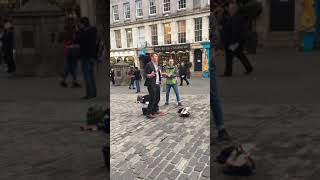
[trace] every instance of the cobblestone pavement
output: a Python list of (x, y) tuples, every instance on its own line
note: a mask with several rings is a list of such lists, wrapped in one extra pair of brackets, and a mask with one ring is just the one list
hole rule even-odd
[[(186, 179), (210, 179), (210, 151), (209, 146), (210, 142), (209, 133), (210, 135), (209, 120), (209, 95), (190, 95), (182, 94), (184, 100), (183, 104), (187, 105), (192, 107), (192, 115), (188, 118), (182, 118), (178, 116), (177, 111), (178, 109), (173, 98), (169, 107), (160, 106), (161, 110), (168, 112), (166, 116), (151, 120), (147, 119), (142, 115), (141, 104), (135, 104), (136, 95), (130, 94), (125, 95), (117, 94), (111, 94), (111, 179), (121, 180), (122, 179), (128, 180), (143, 179), (159, 179), (157, 180), (168, 179), (170, 180), (177, 179), (181, 180)], [(163, 98), (159, 105), (164, 103)]]
[(79, 127), (85, 123), (85, 117), (87, 109), (91, 104), (106, 104), (106, 93), (104, 76), (98, 76), (99, 93), (99, 97), (91, 101), (79, 100), (83, 95), (83, 88), (79, 89), (65, 89), (58, 86), (59, 78), (54, 77), (44, 78), (32, 78), (12, 77), (2, 73), (0, 75), (0, 145), (0, 180), (66, 180), (101, 180), (106, 179), (106, 172), (102, 155), (102, 145), (106, 143), (106, 137), (103, 133), (87, 132), (81, 132)]
[[(223, 175), (219, 164), (213, 163), (213, 171), (212, 178), (217, 180), (319, 180), (320, 170), (319, 136), (320, 119), (320, 97), (319, 93), (320, 87), (319, 83), (316, 83), (319, 76), (320, 56), (319, 52), (306, 53), (302, 53), (287, 51), (273, 51), (271, 52), (264, 52), (250, 57), (255, 67), (255, 73), (251, 76), (243, 76), (238, 73), (244, 70), (236, 60), (235, 65), (235, 76), (231, 78), (225, 78), (219, 79), (220, 90), (225, 114), (225, 121), (230, 133), (233, 138), (234, 143), (253, 143), (257, 145), (257, 149), (253, 156), (257, 164), (257, 169), (254, 175), (250, 177), (232, 177)], [(212, 154), (212, 159), (225, 147), (233, 143), (222, 143), (216, 140), (216, 130), (213, 128), (211, 132), (211, 138), (215, 141), (211, 144)], [(223, 69), (223, 60), (221, 57), (218, 71), (221, 73)]]

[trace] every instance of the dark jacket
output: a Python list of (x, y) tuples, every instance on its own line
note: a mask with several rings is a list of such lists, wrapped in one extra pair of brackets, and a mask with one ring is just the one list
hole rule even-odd
[(4, 53), (5, 52), (11, 52), (13, 51), (14, 41), (14, 35), (13, 30), (8, 30), (10, 31), (5, 31), (2, 38), (1, 39), (3, 44), (2, 48)]
[(225, 23), (223, 24), (223, 28), (221, 33), (222, 37), (222, 41), (225, 46), (226, 47), (227, 47), (232, 44), (238, 43), (241, 45), (243, 45), (245, 43), (247, 31), (246, 30), (246, 22), (244, 18), (239, 14), (236, 15), (228, 18), (227, 18)]
[(182, 76), (186, 76), (187, 74), (187, 67), (185, 66), (181, 67), (183, 66), (180, 66), (179, 71), (179, 75)]
[[(148, 62), (145, 68), (145, 78), (146, 80), (144, 85), (147, 86), (155, 86), (156, 84), (156, 76), (151, 78), (148, 78), (147, 75), (152, 73), (152, 71), (156, 72), (156, 70), (152, 62), (151, 60), (149, 63)], [(159, 80), (161, 84), (161, 76), (160, 67), (158, 67), (159, 69)]]
[(140, 70), (135, 70), (134, 72), (135, 80), (141, 80), (142, 76), (141, 78), (141, 74)]
[(83, 58), (97, 58), (97, 29), (94, 27), (88, 27), (78, 32), (78, 36), (76, 41), (80, 46), (80, 57)]

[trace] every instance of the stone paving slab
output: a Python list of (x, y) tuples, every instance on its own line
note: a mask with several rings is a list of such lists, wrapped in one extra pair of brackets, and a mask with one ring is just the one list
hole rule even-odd
[[(141, 104), (136, 104), (135, 102), (137, 95), (128, 95), (112, 94), (111, 97), (111, 179), (123, 179), (127, 180), (144, 179), (189, 179), (187, 178), (199, 179), (202, 177), (210, 178), (210, 174), (208, 173), (207, 168), (210, 164), (210, 156), (204, 152), (209, 152), (210, 135), (209, 108), (209, 95), (184, 95), (184, 104), (192, 107), (191, 117), (187, 118), (180, 118), (177, 113), (178, 108), (175, 103), (171, 103), (168, 107), (160, 106), (160, 110), (169, 112), (166, 116), (150, 120), (142, 115)], [(160, 105), (164, 102), (162, 98)]]
[[(212, 164), (213, 175), (211, 176), (216, 180), (269, 180), (316, 180), (319, 176), (319, 167), (320, 158), (319, 147), (320, 134), (319, 130), (320, 124), (319, 120), (320, 116), (320, 105), (310, 104), (294, 104), (290, 105), (282, 104), (267, 105), (263, 104), (224, 104), (225, 110), (226, 123), (235, 143), (253, 143), (257, 145), (257, 150), (253, 156), (257, 165), (257, 171), (252, 177), (232, 177), (222, 174), (220, 165), (216, 163)], [(222, 143), (216, 140), (216, 130), (212, 129), (211, 137), (214, 141), (211, 145), (213, 160), (223, 148), (233, 143)]]
[(107, 88), (106, 74), (101, 70), (97, 75), (98, 97), (89, 101), (79, 99), (84, 95), (84, 88), (75, 89), (71, 88), (64, 89), (59, 86), (60, 77), (17, 77), (8, 75), (4, 73), (0, 73), (0, 82), (1, 86), (0, 91), (0, 180), (105, 180), (107, 175), (102, 154), (102, 146), (106, 144), (107, 138), (105, 134), (96, 132), (80, 132), (80, 126), (86, 122), (86, 113), (89, 106), (97, 104), (106, 105), (108, 100), (106, 94), (108, 94)]

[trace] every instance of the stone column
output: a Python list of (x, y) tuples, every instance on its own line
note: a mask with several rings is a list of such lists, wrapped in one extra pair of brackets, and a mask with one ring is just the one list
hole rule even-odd
[(177, 44), (178, 42), (178, 23), (179, 22), (175, 21), (171, 23), (171, 32), (172, 30), (171, 34), (172, 32), (171, 36), (172, 40), (172, 44)]
[(164, 25), (161, 23), (160, 22), (157, 26), (158, 32), (158, 44), (160, 45), (164, 45)]
[(186, 41), (187, 43), (191, 43), (194, 42), (195, 35), (194, 30), (194, 19), (190, 18), (191, 19), (187, 19), (186, 22)]
[(133, 47), (139, 48), (137, 47), (139, 47), (138, 42), (139, 42), (138, 37), (139, 39), (138, 33), (138, 29), (139, 28), (135, 27), (133, 28), (132, 29), (132, 33), (133, 43)]
[(121, 34), (121, 40), (122, 48), (127, 48), (127, 41), (125, 28), (124, 30), (123, 28), (120, 30)]
[(209, 18), (210, 17), (206, 16), (202, 18), (202, 39), (205, 40), (210, 40), (209, 37), (209, 22), (210, 24)]
[(152, 42), (151, 33), (151, 29), (149, 25), (146, 25), (145, 28), (144, 33), (145, 31), (145, 40), (148, 44), (148, 46), (151, 46)]
[(110, 40), (111, 44), (110, 42), (111, 49), (115, 49), (116, 47), (116, 42), (114, 30), (110, 30)]
[(194, 72), (194, 49), (191, 48), (189, 54), (189, 60), (192, 64), (192, 68), (191, 66), (190, 70), (191, 73)]

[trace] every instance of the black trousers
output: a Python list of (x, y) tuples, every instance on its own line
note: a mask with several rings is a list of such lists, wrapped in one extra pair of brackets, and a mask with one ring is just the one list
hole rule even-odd
[(225, 73), (223, 74), (230, 76), (232, 75), (233, 69), (233, 61), (234, 57), (237, 57), (241, 62), (245, 68), (247, 72), (251, 72), (253, 69), (253, 68), (250, 62), (244, 53), (242, 47), (239, 47), (236, 51), (232, 51), (227, 48), (225, 50), (226, 62)]
[(154, 85), (152, 86), (148, 86), (147, 88), (149, 93), (150, 99), (148, 106), (147, 115), (152, 114), (159, 111), (159, 104), (158, 106), (160, 99), (160, 85)]
[(188, 82), (187, 77), (185, 74), (184, 77), (181, 77), (180, 75), (180, 86), (184, 85), (183, 84), (183, 81), (186, 81), (187, 85), (189, 85), (189, 80)]
[(4, 60), (5, 62), (8, 66), (8, 72), (14, 72), (16, 70), (16, 66), (13, 58), (13, 51), (11, 50), (6, 50), (8, 51), (4, 51)]
[(112, 84), (114, 85), (115, 83), (115, 78), (113, 77), (111, 77)]

